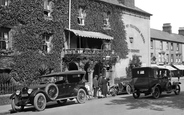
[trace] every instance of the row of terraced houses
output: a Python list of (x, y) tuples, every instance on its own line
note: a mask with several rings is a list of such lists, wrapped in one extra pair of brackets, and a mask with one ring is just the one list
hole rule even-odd
[[(125, 0), (121, 3), (117, 0), (88, 0), (99, 3), (98, 2), (109, 5), (115, 6), (115, 8), (121, 9), (121, 20), (124, 24), (125, 29), (126, 33), (126, 39), (128, 50), (128, 54), (126, 59), (119, 58), (117, 62), (112, 66), (110, 70), (106, 69), (104, 70), (107, 77), (110, 77), (112, 85), (114, 82), (114, 78), (126, 77), (126, 67), (128, 66), (129, 62), (133, 55), (138, 55), (142, 63), (142, 66), (159, 66), (161, 65), (171, 70), (179, 69), (184, 70), (184, 66), (182, 64), (184, 60), (184, 28), (180, 28), (178, 34), (172, 33), (172, 28), (170, 23), (163, 24), (163, 30), (158, 30), (150, 28), (150, 23), (152, 14), (149, 13), (135, 6), (135, 0)], [(85, 7), (79, 6), (74, 10), (78, 10), (78, 14), (74, 15), (68, 15), (71, 16), (77, 16), (75, 17), (69, 17), (73, 19), (76, 18), (79, 28), (72, 28), (72, 26), (64, 30), (66, 40), (63, 51), (61, 54), (61, 58), (64, 58), (65, 55), (76, 53), (83, 55), (85, 53), (80, 53), (87, 49), (89, 53), (100, 52), (105, 47), (109, 52), (104, 55), (105, 61), (107, 61), (110, 56), (114, 56), (118, 57), (115, 52), (111, 49), (111, 41), (116, 38), (97, 31), (86, 31), (81, 29), (80, 26), (84, 28), (87, 21), (88, 14), (90, 12), (85, 12)], [(4, 51), (9, 51), (12, 47), (12, 37), (10, 33), (11, 28), (5, 27), (0, 27), (0, 47), (1, 53)], [(49, 0), (44, 0), (44, 7), (46, 10), (45, 14), (47, 19), (52, 19), (51, 15), (53, 3)], [(90, 83), (92, 83), (92, 79), (95, 74), (99, 74), (100, 67), (97, 63), (93, 69), (93, 71), (89, 72), (87, 78)], [(111, 29), (111, 23), (109, 22), (109, 18), (112, 12), (103, 12), (107, 15), (104, 16), (104, 30)], [(82, 69), (79, 62), (71, 62), (65, 70)], [(5, 6), (9, 4), (9, 0), (1, 0), (0, 4)], [(46, 39), (46, 46), (45, 50), (49, 52), (51, 49), (47, 43), (52, 41)], [(73, 2), (71, 1), (71, 7), (74, 6)], [(94, 52), (89, 52), (91, 51), (95, 48)], [(73, 11), (69, 12), (73, 14)], [(177, 68), (173, 68), (173, 64), (175, 67)]]

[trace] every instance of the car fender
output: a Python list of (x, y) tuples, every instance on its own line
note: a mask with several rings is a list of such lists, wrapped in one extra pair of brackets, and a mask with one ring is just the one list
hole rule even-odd
[(174, 84), (172, 85), (178, 85), (182, 83), (177, 81), (172, 83)]
[(84, 89), (86, 91), (86, 95), (89, 95), (89, 93), (86, 87), (82, 86), (80, 86), (75, 88), (74, 87), (74, 92), (76, 96), (77, 94), (79, 89)]
[(10, 99), (14, 99), (16, 96), (16, 94), (14, 92), (10, 97)]
[(33, 91), (30, 95), (30, 99), (32, 103), (33, 101), (35, 96), (39, 93), (43, 93), (45, 95), (46, 99), (46, 100), (50, 100), (45, 91), (43, 90), (37, 90)]
[(161, 89), (161, 87), (159, 83), (155, 84), (151, 89), (152, 89), (152, 94), (157, 86)]

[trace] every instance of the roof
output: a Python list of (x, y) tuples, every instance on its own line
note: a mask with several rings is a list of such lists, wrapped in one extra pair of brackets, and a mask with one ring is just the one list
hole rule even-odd
[(76, 30), (72, 29), (68, 30), (67, 28), (67, 30), (72, 32), (77, 36), (86, 37), (91, 38), (104, 39), (112, 40), (114, 38), (112, 37), (102, 33), (89, 31)]
[(184, 65), (173, 65), (174, 67), (180, 70), (184, 70)]
[(150, 33), (151, 38), (162, 40), (176, 42), (184, 43), (184, 36), (182, 35), (171, 33), (171, 34), (167, 32), (162, 31), (160, 30), (152, 29), (151, 28)]
[(152, 14), (149, 13), (135, 6), (136, 7), (129, 7), (124, 5), (124, 4), (118, 2), (120, 1), (117, 0), (99, 0), (103, 2), (104, 2), (118, 6), (129, 9), (137, 11), (142, 13), (147, 14), (151, 16)]
[(52, 73), (50, 74), (44, 75), (41, 77), (49, 77), (58, 76), (67, 75), (80, 74), (85, 74), (87, 72), (83, 71), (75, 70), (70, 70), (72, 71), (59, 72)]

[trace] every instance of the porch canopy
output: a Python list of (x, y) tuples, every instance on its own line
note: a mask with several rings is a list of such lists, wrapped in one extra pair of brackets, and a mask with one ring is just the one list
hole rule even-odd
[(173, 65), (174, 67), (180, 70), (184, 70), (184, 65)]
[(79, 30), (69, 29), (71, 30), (67, 29), (65, 30), (67, 30), (74, 33), (76, 36), (86, 37), (91, 38), (102, 39), (111, 40), (114, 38), (112, 37), (107, 35), (99, 32), (85, 31)]
[(169, 65), (163, 65), (151, 64), (151, 67), (157, 67), (167, 69), (171, 71), (178, 70), (173, 67)]

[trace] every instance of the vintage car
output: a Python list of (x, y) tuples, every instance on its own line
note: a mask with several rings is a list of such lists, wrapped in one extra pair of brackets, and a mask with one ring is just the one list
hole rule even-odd
[(124, 80), (115, 84), (109, 88), (109, 91), (110, 95), (115, 96), (119, 94), (121, 94), (126, 93), (131, 94), (132, 90), (131, 85), (131, 79), (124, 79)]
[(178, 82), (171, 82), (170, 71), (168, 69), (155, 67), (140, 67), (138, 68), (133, 68), (132, 71), (132, 79), (133, 97), (135, 98), (139, 98), (141, 93), (143, 93), (146, 95), (144, 96), (149, 95), (151, 94), (155, 99), (159, 98), (162, 92), (171, 93), (172, 91), (177, 95), (179, 95), (180, 91), (180, 85), (178, 85), (182, 83)]
[(41, 111), (45, 109), (46, 107), (47, 102), (53, 101), (57, 101), (58, 103), (59, 104), (66, 103), (68, 99), (73, 100), (71, 99), (76, 99), (78, 103), (85, 103), (86, 99), (87, 101), (88, 90), (85, 86), (85, 82), (84, 78), (86, 73), (85, 71), (72, 70), (72, 71), (61, 72), (57, 73), (52, 73), (47, 75), (41, 76), (41, 79), (45, 79), (43, 80), (48, 82), (46, 83), (40, 83), (40, 84), (27, 87), (24, 87), (19, 90), (18, 90), (10, 96), (12, 109), (14, 111), (19, 111), (23, 110), (25, 106), (30, 104), (34, 106), (36, 110)]

